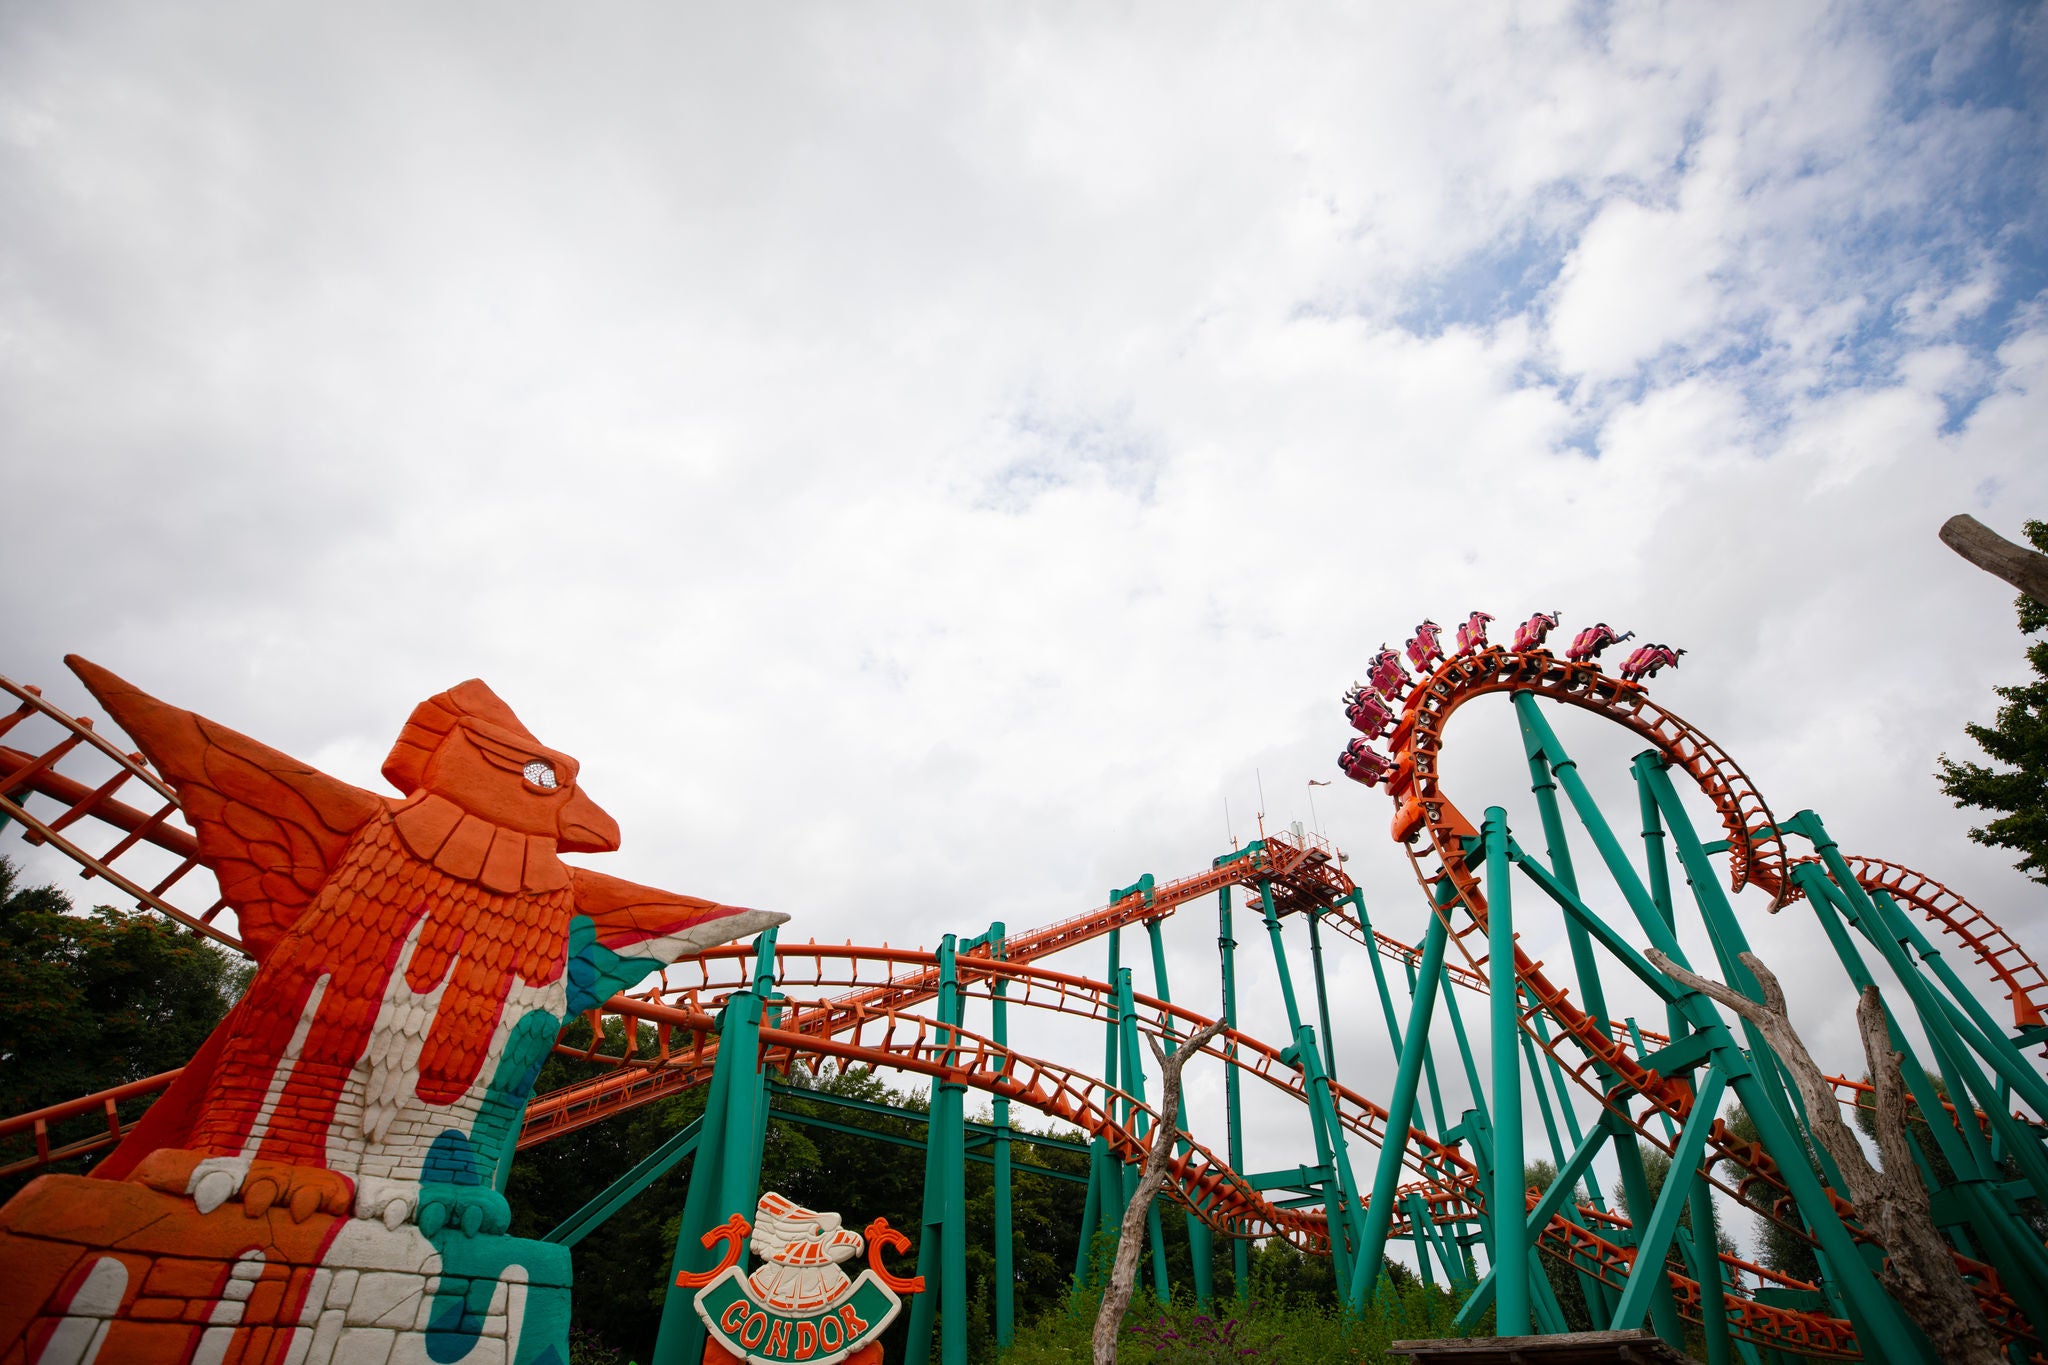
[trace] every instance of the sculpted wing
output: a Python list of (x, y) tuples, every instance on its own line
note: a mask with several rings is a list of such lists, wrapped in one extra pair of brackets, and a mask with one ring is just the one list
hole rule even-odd
[(384, 798), (341, 781), (224, 726), (158, 700), (105, 669), (74, 655), (65, 660), (179, 796), (185, 817), (196, 833), (201, 861), (217, 875), (223, 897), (236, 912), (244, 946), (259, 963), (304, 910), (329, 875), (354, 833), (386, 806)]
[(664, 963), (710, 946), (755, 934), (789, 919), (786, 914), (735, 907), (652, 888), (574, 866), (570, 872), (577, 913), (588, 916), (596, 923), (597, 943), (622, 956), (657, 958)]

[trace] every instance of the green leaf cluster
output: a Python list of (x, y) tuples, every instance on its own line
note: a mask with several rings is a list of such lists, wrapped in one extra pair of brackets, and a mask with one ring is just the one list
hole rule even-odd
[[(53, 886), (24, 887), (16, 864), (0, 856), (0, 1116), (20, 1114), (181, 1067), (206, 1039), (247, 984), (250, 964), (212, 941), (147, 912), (100, 906), (80, 915), (64, 892)], [(54, 1125), (49, 1136), (53, 1148), (104, 1130), (104, 1116), (93, 1114)], [(0, 1139), (0, 1166), (33, 1154), (31, 1138)], [(154, 1097), (140, 1097), (119, 1106), (124, 1123), (139, 1117)], [(56, 1169), (76, 1173), (87, 1169), (101, 1152), (67, 1160)], [(0, 1200), (12, 1195), (32, 1174), (0, 1178)]]
[[(1937, 778), (1957, 807), (1993, 812), (1997, 817), (1969, 832), (1976, 843), (2018, 851), (2017, 868), (2048, 886), (2048, 638), (2030, 643), (2025, 654), (2034, 676), (2031, 682), (1995, 688), (2003, 703), (1992, 725), (1966, 724), (1965, 732), (1999, 767), (1952, 759), (1945, 753), (1939, 756)], [(2048, 606), (2023, 595), (2016, 600), (2019, 627), (2024, 638), (2048, 631)], [(2028, 520), (2024, 532), (2034, 548), (2048, 554), (2048, 521)]]

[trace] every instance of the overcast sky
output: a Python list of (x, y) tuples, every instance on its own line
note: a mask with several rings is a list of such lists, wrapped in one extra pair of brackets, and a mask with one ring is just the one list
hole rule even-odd
[[(1654, 694), (1718, 738), (1782, 813), (1816, 808), (1845, 847), (1933, 872), (2048, 953), (2042, 890), (1973, 844), (1930, 773), (2024, 667), (2008, 589), (1951, 556), (1934, 531), (1963, 510), (2010, 536), (2048, 509), (2048, 149), (2042, 124), (2048, 29), (2039, 6), (1762, 4), (1161, 7), (0, 5), (0, 671), (90, 710), (60, 661), (70, 651), (366, 787), (413, 703), (470, 675), (486, 678), (541, 738), (582, 758), (586, 788), (625, 829), (607, 871), (793, 915), (784, 936), (916, 943), (1076, 914), (1143, 872), (1185, 876), (1267, 821), (1317, 820), (1344, 845), (1386, 931), (1418, 939), (1422, 913), (1378, 795), (1337, 779), (1342, 690), (1419, 619), (1562, 609), (1567, 631), (1598, 618), (1690, 651)], [(1451, 729), (1452, 796), (1472, 814), (1518, 789), (1514, 730), (1498, 710)], [(1382, 1096), (1392, 1069), (1362, 960), (1333, 954), (1340, 1072)], [(1173, 926), (1177, 998), (1214, 1007), (1214, 925), (1206, 907)], [(1832, 1065), (1855, 1066), (1847, 994), (1828, 978), (1800, 1006)], [(1765, 960), (1826, 951), (1809, 922), (1748, 909)], [(1585, 726), (1566, 733), (1602, 759), (1626, 830), (1630, 742)], [(1280, 1039), (1269, 973), (1248, 955), (1248, 1017)], [(1299, 1119), (1262, 1113), (1278, 1165), (1308, 1143)], [(1559, 934), (1532, 906), (1527, 935), (1550, 956)]]

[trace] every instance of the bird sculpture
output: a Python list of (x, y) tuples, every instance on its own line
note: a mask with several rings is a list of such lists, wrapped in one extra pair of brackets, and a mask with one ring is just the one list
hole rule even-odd
[[(528, 1097), (562, 1023), (680, 956), (781, 923), (786, 917), (650, 888), (564, 862), (561, 853), (602, 853), (619, 847), (619, 827), (581, 788), (576, 759), (542, 744), (483, 681), (468, 680), (417, 705), (383, 764), (395, 797), (346, 783), (205, 717), (163, 702), (89, 661), (66, 660), (177, 795), (256, 969), (244, 995), (161, 1098), (89, 1177), (45, 1176), (0, 1210), (0, 1280), (30, 1287), (0, 1313), (0, 1358), (12, 1341), (54, 1340), (83, 1312), (78, 1304), (130, 1302), (149, 1267), (92, 1230), (119, 1217), (157, 1225), (153, 1239), (194, 1266), (217, 1265), (220, 1287), (188, 1273), (199, 1321), (252, 1323), (243, 1310), (262, 1302), (277, 1325), (320, 1337), (309, 1360), (346, 1349), (314, 1329), (311, 1267), (341, 1265), (422, 1275), (448, 1240), (503, 1235), (510, 1208), (499, 1193)], [(256, 1247), (290, 1275), (296, 1299), (246, 1301), (221, 1288), (253, 1230)], [(145, 1343), (147, 1322), (115, 1322), (124, 1359), (168, 1360), (199, 1347)], [(529, 1330), (540, 1330), (538, 1269), (559, 1249), (502, 1238), (529, 1267)], [(457, 1299), (451, 1320), (482, 1331)], [(390, 1325), (343, 1319), (344, 1334)]]

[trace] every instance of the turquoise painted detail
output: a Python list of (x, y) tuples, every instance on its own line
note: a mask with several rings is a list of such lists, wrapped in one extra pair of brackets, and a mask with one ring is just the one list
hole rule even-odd
[(422, 1184), (444, 1184), (462, 1186), (473, 1186), (482, 1183), (477, 1170), (474, 1150), (469, 1138), (459, 1130), (447, 1129), (437, 1136), (432, 1145), (422, 1171)]
[(469, 1356), (480, 1336), (488, 1306), (507, 1270), (517, 1265), (526, 1272), (526, 1296), (519, 1340), (514, 1344), (511, 1365), (547, 1365), (566, 1361), (572, 1268), (568, 1248), (527, 1239), (502, 1236), (468, 1236), (451, 1227), (434, 1234), (430, 1239), (441, 1259), (441, 1273), (425, 1338), (428, 1358), (440, 1365), (453, 1365)]
[(571, 919), (565, 976), (567, 985), (566, 1014), (560, 1017), (547, 1010), (533, 1010), (515, 1024), (481, 1104), (470, 1138), (478, 1179), (502, 1186), (529, 1096), (565, 1019), (591, 1009), (618, 991), (631, 988), (664, 964), (653, 958), (618, 954), (597, 942), (595, 922), (581, 914)]

